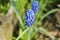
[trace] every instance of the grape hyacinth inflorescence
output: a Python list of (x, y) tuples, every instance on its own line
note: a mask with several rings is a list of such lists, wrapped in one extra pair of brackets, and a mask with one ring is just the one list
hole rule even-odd
[(35, 0), (32, 2), (32, 9), (27, 10), (25, 17), (26, 26), (29, 27), (34, 23), (35, 15), (38, 10), (39, 6), (37, 1)]
[(34, 12), (35, 14), (37, 12), (39, 8), (38, 1), (34, 0), (32, 3), (32, 9)]
[(26, 22), (26, 26), (31, 26), (33, 23), (35, 18), (34, 17), (34, 11), (30, 9), (28, 10), (27, 11), (25, 17)]

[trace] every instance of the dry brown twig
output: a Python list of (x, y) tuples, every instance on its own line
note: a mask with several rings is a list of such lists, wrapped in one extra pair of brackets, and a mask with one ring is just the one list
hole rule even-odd
[(13, 31), (15, 27), (15, 25), (17, 21), (16, 17), (14, 15), (13, 7), (11, 6), (6, 15), (0, 15), (0, 40), (12, 40), (12, 37)]

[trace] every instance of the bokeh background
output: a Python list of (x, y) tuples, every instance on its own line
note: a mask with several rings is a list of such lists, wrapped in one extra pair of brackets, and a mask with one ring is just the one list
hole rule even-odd
[[(6, 0), (0, 0), (0, 15), (2, 12), (5, 16), (7, 12), (11, 5), (14, 5), (12, 6), (16, 9), (13, 9), (16, 11), (15, 14), (18, 19), (18, 21), (16, 25), (16, 27), (13, 34), (12, 40), (60, 40), (60, 0), (36, 0), (38, 2), (39, 6), (39, 8), (36, 14), (35, 13), (35, 18), (34, 22), (30, 27), (26, 28), (25, 17), (26, 12), (29, 8), (30, 10), (32, 6), (31, 6), (33, 1), (35, 0), (13, 0), (14, 1)], [(20, 19), (21, 19), (21, 20), (20, 21)]]

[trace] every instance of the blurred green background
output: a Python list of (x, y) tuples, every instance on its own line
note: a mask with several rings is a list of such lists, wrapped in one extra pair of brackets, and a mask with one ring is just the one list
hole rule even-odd
[[(55, 39), (58, 39), (53, 34), (50, 34), (49, 32), (52, 32), (53, 31), (53, 33), (56, 31), (57, 29), (60, 33), (59, 28), (60, 28), (60, 22), (57, 20), (57, 18), (55, 17), (55, 13), (57, 16), (58, 14), (56, 14), (59, 10), (60, 9), (60, 0), (37, 0), (39, 4), (39, 9), (36, 15), (35, 15), (35, 20), (32, 26), (28, 28), (26, 28), (24, 16), (25, 17), (25, 14), (27, 10), (31, 8), (31, 4), (32, 4), (33, 0), (12, 0), (10, 1), (10, 0), (0, 0), (0, 13), (3, 13), (5, 15), (7, 12), (10, 6), (13, 5), (15, 11), (15, 14), (17, 16), (18, 19), (17, 28), (15, 30), (13, 34), (12, 40), (55, 40)], [(57, 24), (58, 26), (55, 25)], [(44, 39), (47, 38), (47, 39)], [(56, 18), (56, 19), (55, 19)], [(58, 26), (59, 26), (59, 27)], [(57, 33), (57, 32), (56, 32)]]

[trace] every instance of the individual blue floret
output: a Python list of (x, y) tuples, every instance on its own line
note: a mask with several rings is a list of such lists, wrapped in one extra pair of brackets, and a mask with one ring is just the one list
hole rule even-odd
[(30, 9), (28, 10), (27, 11), (25, 16), (26, 26), (28, 27), (32, 25), (34, 21), (35, 17), (34, 16), (34, 11)]
[(34, 0), (32, 3), (32, 9), (34, 12), (35, 14), (37, 12), (39, 8), (38, 1)]

